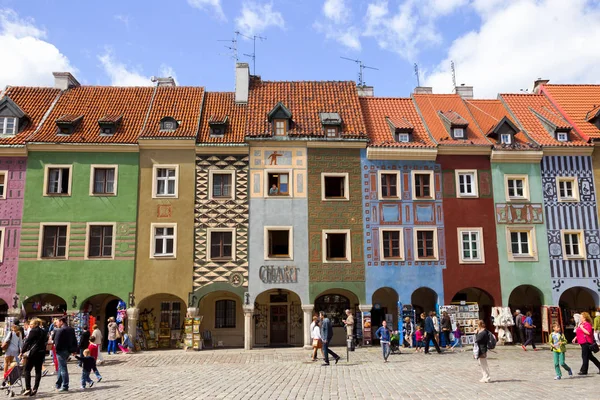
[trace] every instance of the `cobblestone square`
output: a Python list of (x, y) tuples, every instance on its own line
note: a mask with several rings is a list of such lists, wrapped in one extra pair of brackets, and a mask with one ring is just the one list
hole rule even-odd
[[(378, 347), (356, 349), (347, 362), (344, 348), (333, 349), (344, 358), (336, 365), (322, 367), (320, 362), (310, 362), (309, 351), (296, 348), (284, 349), (263, 349), (248, 351), (234, 349), (194, 352), (184, 352), (180, 350), (144, 352), (131, 355), (104, 356), (108, 361), (99, 367), (104, 381), (83, 392), (80, 388), (80, 370), (74, 362), (69, 363), (70, 379), (70, 390), (68, 394), (59, 394), (53, 391), (55, 376), (43, 377), (38, 397), (50, 398), (121, 399), (371, 399), (520, 399), (524, 397), (539, 399), (597, 399), (600, 377), (594, 367), (590, 366), (590, 376), (569, 378), (564, 375), (562, 381), (555, 381), (551, 352), (545, 347), (536, 352), (530, 351), (524, 352), (518, 347), (500, 347), (490, 355), (489, 364), (493, 382), (489, 384), (478, 383), (481, 376), (479, 368), (470, 351), (427, 355), (406, 350), (399, 354), (391, 355), (388, 363), (384, 364)], [(580, 350), (570, 345), (566, 360), (576, 373), (581, 365)]]

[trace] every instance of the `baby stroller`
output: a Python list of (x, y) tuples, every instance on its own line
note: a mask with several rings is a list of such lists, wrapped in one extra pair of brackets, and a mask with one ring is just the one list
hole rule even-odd
[(16, 362), (12, 362), (3, 377), (2, 385), (1, 389), (6, 391), (6, 395), (10, 395), (10, 397), (15, 397), (15, 388), (20, 388), (19, 393), (23, 392), (22, 373), (22, 367)]
[(394, 331), (391, 336), (390, 339), (390, 353), (393, 354), (401, 354), (400, 347), (400, 336), (398, 331)]

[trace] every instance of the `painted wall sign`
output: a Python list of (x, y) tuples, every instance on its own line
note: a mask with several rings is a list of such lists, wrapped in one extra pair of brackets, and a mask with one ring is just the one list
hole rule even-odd
[(496, 210), (497, 222), (505, 224), (526, 224), (530, 223), (539, 224), (543, 223), (543, 213), (542, 204), (496, 204)]
[(259, 274), (260, 278), (263, 283), (273, 284), (286, 283), (298, 283), (298, 274), (299, 268), (292, 266), (284, 266), (264, 265), (259, 268)]

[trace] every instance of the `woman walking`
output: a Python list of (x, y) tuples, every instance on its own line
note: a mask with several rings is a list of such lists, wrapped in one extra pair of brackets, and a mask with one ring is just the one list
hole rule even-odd
[(527, 351), (526, 346), (529, 344), (531, 344), (534, 351), (538, 351), (535, 345), (535, 341), (534, 336), (536, 326), (534, 324), (533, 326), (532, 314), (529, 310), (526, 314), (526, 317), (524, 323), (525, 330), (526, 336), (526, 340), (522, 347), (524, 351)]
[(591, 316), (588, 312), (581, 312), (581, 320), (576, 329), (576, 338), (571, 342), (580, 344), (582, 355), (582, 365), (577, 375), (587, 375), (588, 371), (589, 361), (592, 361), (599, 370), (600, 375), (600, 363), (593, 354), (592, 347), (594, 341)]
[(318, 349), (322, 349), (322, 342), (320, 328), (318, 318), (314, 317), (313, 320), (312, 328), (311, 333), (313, 353), (312, 354), (312, 361), (317, 361), (317, 355)]
[(404, 321), (404, 341), (405, 341), (409, 348), (413, 347), (413, 341), (414, 327), (410, 319), (410, 317), (406, 317)]
[(21, 331), (18, 325), (13, 324), (2, 342), (2, 347), (5, 352), (4, 359), (4, 373), (6, 373), (9, 368), (11, 364), (19, 354), (22, 347), (23, 343), (21, 335)]
[(117, 325), (113, 316), (108, 319), (108, 347), (107, 352), (109, 356), (111, 353), (116, 354), (117, 350), (116, 340), (119, 338), (118, 327), (118, 323)]
[(482, 379), (480, 379), (480, 382), (485, 383), (489, 383), (491, 380), (489, 373), (489, 369), (487, 361), (488, 343), (489, 337), (489, 333), (486, 328), (484, 320), (478, 320), (478, 326), (475, 341), (479, 350), (474, 354), (478, 361), (482, 372)]
[[(37, 393), (42, 375), (42, 367), (44, 362), (46, 347), (48, 340), (46, 332), (42, 327), (42, 320), (35, 318), (30, 323), (31, 330), (23, 346), (21, 353), (20, 358), (24, 358), (26, 353), (27, 355), (24, 369), (25, 389), (24, 396), (33, 396)], [(31, 370), (35, 368), (36, 375), (33, 388), (31, 388)]]
[(102, 364), (104, 360), (101, 353), (102, 347), (102, 343), (103, 335), (97, 324), (94, 324), (92, 328), (93, 329), (92, 333), (92, 337), (94, 337), (94, 341), (90, 341), (98, 346), (98, 357), (97, 357), (99, 364)]
[(450, 318), (447, 312), (445, 310), (442, 314), (441, 326), (442, 330), (442, 335), (446, 345), (446, 348), (449, 349), (453, 346), (451, 346), (450, 338), (450, 334), (452, 330), (452, 326)]

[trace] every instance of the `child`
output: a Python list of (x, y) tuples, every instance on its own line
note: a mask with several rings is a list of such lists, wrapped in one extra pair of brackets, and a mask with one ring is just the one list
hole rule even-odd
[(93, 357), (97, 362), (99, 351), (99, 347), (96, 343), (95, 345), (95, 336), (91, 336), (90, 338), (90, 342), (88, 348), (91, 357)]
[(128, 354), (130, 353), (130, 349), (133, 349), (133, 344), (132, 344), (129, 336), (127, 333), (123, 333), (122, 338), (122, 344), (117, 344), (120, 349), (124, 354)]
[(550, 336), (549, 341), (553, 354), (554, 364), (556, 375), (555, 380), (560, 380), (562, 376), (560, 366), (562, 366), (568, 373), (571, 378), (573, 375), (572, 370), (565, 362), (566, 345), (567, 341), (558, 324), (554, 323), (552, 326), (553, 328), (553, 332)]
[(423, 336), (422, 327), (418, 326), (416, 330), (416, 350), (414, 351), (418, 352), (422, 351), (423, 343)]
[(460, 329), (460, 325), (457, 321), (456, 325), (456, 329), (453, 333), (455, 340), (455, 342), (452, 347), (452, 351), (454, 351), (454, 347), (459, 347), (461, 350), (461, 352), (464, 352), (462, 341), (461, 339), (462, 333)]
[(86, 383), (90, 383), (89, 384), (90, 389), (94, 383), (90, 377), (90, 374), (93, 370), (99, 382), (103, 379), (102, 378), (97, 369), (96, 365), (96, 361), (94, 357), (90, 356), (90, 350), (86, 348), (83, 352), (83, 357), (75, 356), (78, 360), (82, 362), (82, 367), (81, 388), (84, 389), (86, 388)]

